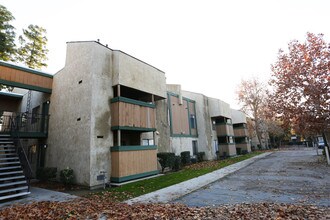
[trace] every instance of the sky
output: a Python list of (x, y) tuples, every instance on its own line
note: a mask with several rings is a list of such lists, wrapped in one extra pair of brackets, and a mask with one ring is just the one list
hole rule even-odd
[(330, 38), (330, 30), (329, 26), (330, 16), (330, 1), (324, 0), (230, 0), (225, 1), (219, 0), (122, 0), (118, 1), (106, 0), (58, 0), (54, 1), (36, 0), (0, 0), (0, 4), (6, 7), (15, 17), (14, 25), (18, 35), (22, 33), (22, 29), (34, 24), (46, 28), (47, 32), (49, 54), (48, 65), (43, 71), (54, 74), (64, 67), (66, 52), (66, 42), (73, 41), (99, 40), (103, 44), (108, 44), (110, 48), (123, 51), (165, 72), (168, 84), (181, 84), (183, 90), (201, 93), (208, 96), (220, 99), (230, 104), (232, 108), (239, 108), (236, 91), (242, 79), (249, 79), (254, 76), (266, 82), (271, 73), (270, 67), (276, 60), (279, 48), (286, 49), (289, 42), (296, 39), (304, 42), (307, 32), (323, 33), (328, 43)]

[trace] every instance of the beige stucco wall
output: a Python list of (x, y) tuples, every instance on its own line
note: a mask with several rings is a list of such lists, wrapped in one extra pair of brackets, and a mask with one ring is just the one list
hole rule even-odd
[(222, 116), (224, 117), (231, 118), (231, 112), (230, 105), (227, 103), (221, 100), (213, 98), (208, 98), (208, 102), (210, 115), (212, 117)]
[(209, 113), (208, 102), (208, 98), (202, 94), (186, 91), (182, 91), (182, 96), (190, 99), (195, 101), (196, 115), (197, 122), (198, 136), (198, 151), (201, 152), (205, 152), (205, 159), (209, 160), (214, 158), (215, 153), (214, 151), (214, 147), (212, 147), (212, 139), (213, 137), (212, 132), (212, 128), (211, 119)]
[(67, 44), (67, 55), (65, 67), (54, 76), (53, 93), (51, 98), (50, 119), (50, 130), (46, 160), (47, 166), (57, 166), (59, 171), (60, 170), (70, 166), (76, 174), (76, 182), (94, 188), (103, 182), (96, 180), (101, 171), (105, 171), (108, 180), (111, 175), (111, 160), (110, 147), (113, 146), (113, 134), (111, 128), (110, 100), (114, 97), (112, 86), (119, 84), (153, 94), (160, 97), (166, 97), (165, 76), (163, 72), (131, 56), (120, 51), (114, 51), (96, 42), (71, 42)]
[(156, 102), (156, 126), (157, 130), (156, 134), (156, 138), (155, 142), (158, 148), (158, 152), (172, 152), (170, 141), (170, 127), (169, 123), (168, 112), (167, 99), (163, 100), (161, 100)]
[(200, 145), (198, 138), (188, 137), (172, 137), (170, 138), (171, 152), (172, 152), (176, 154), (176, 155), (180, 155), (182, 151), (190, 151), (190, 155), (192, 156), (193, 154), (192, 141), (197, 141), (198, 145), (198, 149), (199, 149)]
[(232, 109), (231, 108), (231, 113), (232, 123), (234, 124), (243, 123), (247, 123), (246, 120), (246, 115), (242, 112), (238, 110)]
[(162, 98), (166, 98), (166, 81), (164, 72), (125, 53), (121, 51), (115, 50), (113, 53), (113, 85), (119, 84), (142, 91), (153, 94)]
[(67, 43), (67, 57), (65, 67), (54, 76), (53, 81), (53, 90), (51, 98), (50, 113), (51, 114), (49, 128), (48, 147), (46, 153), (46, 166), (51, 167), (57, 167), (59, 171), (67, 167), (73, 168), (77, 183), (88, 186), (93, 182), (90, 178), (91, 166), (91, 159), (90, 155), (92, 150), (91, 145), (92, 100), (93, 86), (93, 66), (95, 47), (93, 43), (85, 42), (87, 43)]
[(90, 186), (96, 186), (100, 185), (104, 182), (96, 180), (101, 171), (105, 171), (107, 179), (109, 180), (111, 175), (110, 146), (113, 146), (113, 134), (110, 129), (111, 124), (110, 111), (110, 99), (113, 98), (112, 79), (112, 51), (102, 45), (96, 44), (93, 52), (92, 73), (91, 115), (90, 130), (90, 136)]

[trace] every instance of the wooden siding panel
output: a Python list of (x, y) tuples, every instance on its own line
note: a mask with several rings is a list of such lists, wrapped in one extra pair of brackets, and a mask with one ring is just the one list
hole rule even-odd
[(234, 135), (238, 137), (241, 137), (248, 136), (247, 129), (245, 128), (238, 128), (234, 129)]
[(112, 152), (111, 155), (112, 165), (112, 171), (111, 176), (114, 177), (123, 177), (138, 174), (157, 170), (157, 150), (144, 150), (140, 151), (130, 151)]
[(111, 125), (114, 126), (119, 126), (119, 119), (120, 121), (119, 112), (119, 104), (117, 101), (116, 103), (112, 103), (111, 106)]
[(112, 126), (126, 126), (130, 127), (149, 128), (154, 128), (156, 127), (155, 110), (156, 109), (148, 107), (122, 102), (113, 102), (115, 103), (111, 103), (111, 108)]
[(13, 83), (17, 83), (24, 84), (30, 86), (34, 86), (48, 89), (52, 89), (52, 78), (31, 73), (20, 70), (15, 69), (4, 66), (0, 66), (0, 79), (13, 82)]
[(218, 136), (226, 136), (224, 135), (230, 136), (234, 136), (234, 133), (232, 125), (224, 124), (219, 124), (221, 125), (216, 125), (216, 132)]
[(188, 135), (190, 134), (189, 129), (189, 125), (188, 108), (188, 104), (186, 100), (183, 101), (182, 105), (179, 104), (179, 98), (177, 97), (172, 96), (170, 97), (171, 101), (171, 105), (172, 121), (172, 130), (173, 134), (183, 134)]

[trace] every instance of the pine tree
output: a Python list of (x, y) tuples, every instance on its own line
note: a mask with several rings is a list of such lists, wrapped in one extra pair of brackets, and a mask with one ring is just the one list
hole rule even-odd
[(13, 15), (8, 11), (6, 7), (0, 5), (0, 60), (7, 61), (12, 61), (14, 60), (14, 56), (16, 52), (15, 47), (15, 35), (16, 37), (15, 28), (9, 23), (15, 19)]
[(46, 29), (36, 25), (29, 25), (27, 29), (23, 29), (23, 35), (19, 36), (19, 41), (21, 46), (18, 49), (18, 60), (23, 63), (30, 68), (37, 69), (42, 69), (40, 68), (45, 67), (48, 65), (43, 61), (47, 61), (47, 56), (48, 50), (46, 47), (47, 44)]

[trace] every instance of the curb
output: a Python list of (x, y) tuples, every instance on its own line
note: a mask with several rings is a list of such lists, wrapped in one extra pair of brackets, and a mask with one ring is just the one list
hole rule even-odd
[(124, 202), (128, 204), (141, 203), (167, 203), (183, 196), (201, 188), (224, 177), (241, 169), (251, 164), (256, 161), (269, 155), (274, 152), (267, 152), (254, 157), (253, 157), (237, 163), (228, 166), (212, 172), (189, 180), (167, 187), (144, 195), (126, 201)]

